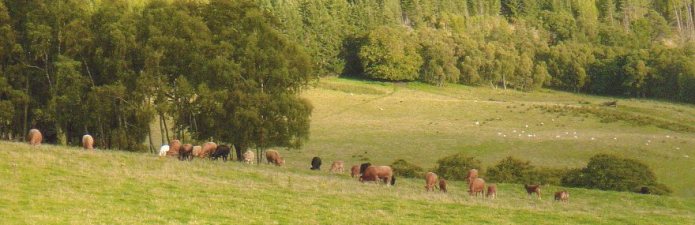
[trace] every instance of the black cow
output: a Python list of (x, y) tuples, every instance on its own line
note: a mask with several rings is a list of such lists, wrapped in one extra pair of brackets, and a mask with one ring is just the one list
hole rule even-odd
[(368, 163), (364, 163), (360, 165), (360, 175), (364, 174), (364, 172), (368, 167), (372, 165), (371, 163), (367, 162)]
[(312, 161), (311, 162), (311, 170), (320, 170), (321, 165), (322, 163), (321, 158), (317, 157), (313, 157)]
[(223, 145), (219, 145), (215, 150), (210, 156), (212, 160), (217, 160), (217, 158), (222, 157), (224, 162), (226, 162), (228, 157), (231, 150), (229, 146)]

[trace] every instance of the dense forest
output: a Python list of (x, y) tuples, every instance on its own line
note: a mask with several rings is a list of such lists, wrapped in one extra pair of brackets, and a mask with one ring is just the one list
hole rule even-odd
[(593, 94), (664, 99), (695, 103), (695, 0), (263, 0), (153, 1), (1, 0), (0, 6), (0, 135), (5, 139), (21, 139), (30, 128), (39, 127), (50, 142), (75, 145), (86, 132), (92, 134), (102, 148), (145, 150), (143, 143), (151, 132), (149, 124), (157, 120), (165, 139), (174, 138), (221, 141), (235, 144), (235, 148), (282, 146), (299, 147), (308, 136), (311, 104), (299, 97), (299, 92), (321, 76), (346, 76), (389, 81), (420, 81), (439, 86), (454, 83), (531, 91), (543, 87)]

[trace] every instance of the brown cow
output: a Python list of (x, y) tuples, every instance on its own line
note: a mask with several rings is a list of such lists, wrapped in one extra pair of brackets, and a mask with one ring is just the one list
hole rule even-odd
[(202, 146), (196, 146), (198, 145), (194, 146), (193, 145), (192, 152), (192, 157), (200, 157), (200, 156), (202, 152)]
[(425, 187), (426, 191), (434, 191), (435, 184), (438, 178), (436, 174), (432, 172), (427, 172), (425, 176), (425, 180), (426, 184)]
[(217, 144), (213, 142), (208, 142), (204, 144), (203, 143), (202, 148), (200, 153), (198, 156), (201, 158), (206, 158), (210, 156), (217, 148)]
[(93, 148), (94, 140), (92, 136), (88, 134), (85, 134), (82, 139), (83, 147), (84, 149), (89, 150), (93, 150)]
[(565, 190), (561, 191), (555, 192), (554, 199), (557, 201), (568, 202), (569, 198), (569, 193)]
[(360, 175), (359, 171), (360, 173), (360, 166), (358, 165), (354, 165), (353, 167), (352, 165), (351, 172), (351, 177), (359, 176)]
[(175, 140), (170, 141), (169, 146), (169, 151), (166, 152), (166, 156), (176, 156), (178, 155), (181, 148), (181, 143), (179, 140), (175, 139)]
[(490, 184), (489, 186), (488, 184), (486, 196), (488, 198), (495, 199), (496, 197), (497, 188), (495, 184)]
[(476, 169), (470, 169), (468, 173), (466, 179), (467, 177), (467, 180), (469, 184), (469, 186), (471, 182), (477, 178), (478, 178), (478, 170)]
[(365, 169), (365, 170), (360, 179), (361, 182), (370, 181), (374, 181), (378, 182), (381, 181), (385, 182), (387, 186), (393, 184), (393, 171), (391, 167), (387, 166), (370, 166)]
[(538, 199), (541, 199), (541, 190), (540, 185), (532, 185), (524, 184), (524, 186), (527, 192), (528, 196), (531, 196), (532, 193), (535, 193), (537, 195)]
[(180, 160), (182, 161), (188, 159), (188, 160), (192, 160), (193, 146), (194, 145), (188, 144), (184, 144), (179, 150), (178, 155)]
[(276, 165), (277, 166), (282, 166), (284, 163), (284, 159), (279, 155), (278, 151), (274, 150), (268, 150), (267, 149), (266, 154), (267, 163), (272, 163)]
[(446, 193), (447, 191), (447, 183), (445, 179), (443, 178), (441, 178), (439, 182), (439, 187), (440, 191), (441, 191)]
[(473, 195), (477, 197), (480, 192), (481, 197), (484, 197), (483, 193), (484, 191), (485, 185), (485, 181), (481, 178), (477, 178), (473, 180), (472, 181), (469, 185), (469, 195), (473, 196)]
[(336, 161), (333, 161), (332, 165), (331, 166), (330, 172), (335, 173), (343, 173), (344, 171), (344, 161), (340, 160)]
[(41, 133), (38, 129), (32, 129), (28, 132), (28, 136), (27, 138), (30, 145), (35, 146), (41, 145), (43, 137)]

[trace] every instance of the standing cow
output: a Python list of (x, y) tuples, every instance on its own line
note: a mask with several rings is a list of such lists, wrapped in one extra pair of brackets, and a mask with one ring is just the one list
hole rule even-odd
[(193, 150), (194, 146), (190, 144), (183, 144), (179, 150), (178, 155), (179, 160), (183, 161), (186, 160), (192, 160), (193, 156)]
[(208, 142), (204, 144), (203, 145), (201, 151), (199, 155), (200, 158), (208, 158), (217, 148), (217, 144), (214, 142)]
[(425, 186), (426, 191), (434, 191), (437, 179), (438, 178), (436, 174), (432, 172), (427, 172), (425, 176), (425, 181), (426, 185)]
[(320, 170), (320, 169), (322, 162), (320, 157), (313, 157), (311, 163), (311, 168), (309, 169), (314, 170)]
[(387, 166), (370, 166), (365, 169), (365, 170), (360, 179), (361, 182), (372, 181), (377, 181), (375, 182), (383, 181), (387, 186), (390, 185), (394, 185), (395, 183), (395, 179), (393, 175), (393, 171), (391, 167)]
[(93, 150), (94, 140), (92, 136), (88, 134), (87, 134), (83, 136), (82, 139), (83, 148), (87, 150)]
[(215, 150), (210, 156), (210, 157), (212, 160), (216, 160), (220, 157), (222, 157), (224, 163), (225, 162), (226, 162), (230, 153), (231, 149), (229, 146), (225, 145), (219, 145)]
[(359, 174), (362, 175), (363, 175), (365, 170), (370, 166), (372, 165), (371, 163), (367, 162), (366, 163), (362, 163), (360, 166)]
[(478, 194), (480, 194), (482, 198), (483, 196), (484, 198), (483, 194), (485, 186), (485, 181), (481, 178), (477, 178), (473, 180), (472, 181), (469, 185), (469, 195), (478, 197)]
[(274, 150), (268, 150), (267, 149), (266, 154), (267, 163), (272, 163), (277, 166), (281, 166), (284, 164), (284, 160), (280, 155), (278, 151)]
[(244, 162), (248, 164), (253, 164), (255, 160), (255, 153), (252, 151), (248, 150), (243, 154)]
[(485, 195), (488, 198), (494, 199), (496, 198), (497, 188), (495, 184), (490, 184), (487, 189), (487, 191)]
[(447, 181), (443, 178), (441, 179), (440, 179), (439, 183), (439, 187), (440, 191), (446, 193), (447, 191)]
[(31, 129), (28, 133), (27, 137), (29, 144), (33, 146), (37, 146), (41, 145), (43, 137), (41, 133), (38, 129)]
[(170, 141), (169, 145), (170, 147), (166, 154), (168, 156), (178, 156), (180, 149), (182, 145), (180, 141), (176, 139), (175, 139), (171, 141)]
[(534, 193), (536, 194), (538, 199), (541, 199), (541, 190), (540, 185), (536, 184), (537, 185), (532, 185), (524, 184), (525, 189), (529, 197), (530, 196)]

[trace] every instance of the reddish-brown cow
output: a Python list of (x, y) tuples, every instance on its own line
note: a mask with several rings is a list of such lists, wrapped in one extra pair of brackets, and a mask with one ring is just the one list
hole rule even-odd
[(426, 172), (425, 179), (426, 184), (425, 187), (426, 191), (434, 191), (434, 188), (436, 184), (437, 178), (438, 178), (436, 174), (432, 172), (428, 172), (427, 174)]

